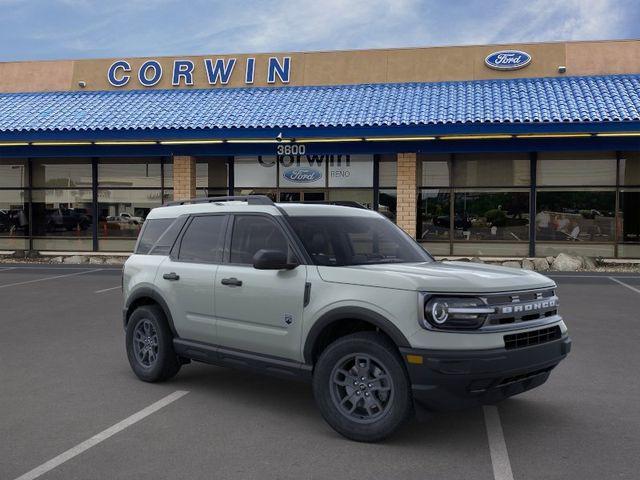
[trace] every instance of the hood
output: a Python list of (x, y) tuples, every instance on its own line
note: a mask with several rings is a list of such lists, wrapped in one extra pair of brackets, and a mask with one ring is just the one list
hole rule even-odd
[(453, 292), (460, 293), (487, 293), (542, 288), (556, 285), (551, 279), (533, 271), (477, 263), (448, 261), (440, 262), (363, 265), (347, 267), (333, 267), (319, 266), (318, 270), (322, 279), (329, 282), (387, 288), (445, 293)]

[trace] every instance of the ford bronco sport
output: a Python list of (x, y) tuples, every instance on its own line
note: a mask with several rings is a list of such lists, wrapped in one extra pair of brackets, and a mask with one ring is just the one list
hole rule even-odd
[(541, 385), (570, 349), (571, 342), (559, 313), (555, 282), (535, 272), (480, 264), (435, 261), (420, 245), (382, 215), (366, 209), (316, 204), (276, 204), (262, 196), (212, 198), (178, 202), (152, 210), (146, 219), (133, 255), (125, 263), (123, 278), (126, 349), (131, 368), (142, 381), (155, 382), (172, 378), (183, 365), (192, 361), (257, 370), (286, 377), (310, 380), (321, 415), (340, 434), (358, 441), (378, 441), (390, 435), (416, 412), (445, 410), (495, 402)]

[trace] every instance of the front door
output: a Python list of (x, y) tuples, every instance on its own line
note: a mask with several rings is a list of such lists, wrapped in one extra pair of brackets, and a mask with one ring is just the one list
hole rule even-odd
[(184, 339), (190, 339), (214, 344), (216, 340), (214, 290), (216, 273), (222, 258), (222, 253), (228, 215), (197, 215), (190, 220), (182, 237), (169, 258), (165, 259), (159, 266), (156, 283), (171, 310), (174, 325), (179, 336)]
[(269, 216), (248, 214), (234, 216), (228, 259), (218, 268), (215, 281), (217, 342), (221, 346), (299, 361), (303, 307), (306, 276), (306, 266), (302, 265), (290, 270), (258, 270), (253, 267), (253, 256), (260, 249), (275, 249), (287, 252), (291, 261), (295, 259), (287, 236), (279, 223)]

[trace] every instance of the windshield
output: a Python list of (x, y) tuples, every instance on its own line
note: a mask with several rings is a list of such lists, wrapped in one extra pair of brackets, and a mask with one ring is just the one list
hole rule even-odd
[(381, 217), (340, 217), (336, 216), (316, 217), (292, 216), (289, 221), (316, 265), (335, 266), (367, 265), (371, 264), (428, 262), (433, 260), (427, 252), (390, 221)]

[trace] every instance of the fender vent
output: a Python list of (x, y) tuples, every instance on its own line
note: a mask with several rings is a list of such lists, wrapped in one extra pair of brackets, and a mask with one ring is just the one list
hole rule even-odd
[(526, 347), (549, 342), (561, 338), (561, 331), (559, 326), (555, 326), (548, 328), (507, 335), (504, 336), (505, 347), (507, 350)]

